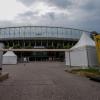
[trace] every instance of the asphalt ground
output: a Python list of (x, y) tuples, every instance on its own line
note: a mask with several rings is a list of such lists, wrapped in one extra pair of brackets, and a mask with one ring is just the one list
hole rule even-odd
[(0, 100), (100, 100), (100, 83), (94, 82), (90, 80), (87, 78), (71, 74), (64, 71), (65, 67), (65, 66), (64, 62), (34, 62), (32, 63), (21, 64), (13, 65), (4, 65), (3, 67), (3, 71), (5, 72), (9, 72), (9, 79), (6, 80), (2, 82), (0, 82)]

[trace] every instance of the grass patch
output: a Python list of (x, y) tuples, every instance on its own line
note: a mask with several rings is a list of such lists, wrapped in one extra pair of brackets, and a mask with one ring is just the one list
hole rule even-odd
[(89, 68), (87, 69), (75, 69), (70, 71), (71, 73), (76, 74), (83, 76), (89, 77), (92, 76), (100, 76), (100, 70), (95, 68)]
[(72, 71), (81, 72), (85, 72), (94, 73), (100, 75), (100, 70), (98, 69), (91, 68), (87, 69), (82, 69), (74, 70)]

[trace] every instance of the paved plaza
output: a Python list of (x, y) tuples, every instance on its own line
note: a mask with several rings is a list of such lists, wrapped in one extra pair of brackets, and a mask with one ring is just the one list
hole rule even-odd
[(5, 72), (9, 72), (9, 79), (5, 80), (7, 81), (0, 82), (0, 100), (100, 100), (100, 83), (94, 82), (84, 77), (79, 76), (68, 73), (64, 71), (65, 67), (64, 62), (32, 62), (34, 63), (29, 63), (25, 65), (24, 64), (10, 65), (9, 66), (7, 65), (3, 66), (3, 71)]

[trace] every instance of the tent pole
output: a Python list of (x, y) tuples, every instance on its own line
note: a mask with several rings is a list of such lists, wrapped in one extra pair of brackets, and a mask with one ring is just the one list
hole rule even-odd
[(88, 48), (86, 47), (87, 58), (88, 68), (89, 66), (89, 61), (88, 52)]
[(71, 62), (70, 51), (69, 52), (69, 63), (71, 69)]

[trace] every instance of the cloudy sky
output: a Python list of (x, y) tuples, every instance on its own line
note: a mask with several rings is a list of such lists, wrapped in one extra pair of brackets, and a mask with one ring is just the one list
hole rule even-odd
[(40, 25), (57, 26), (63, 26), (65, 27), (76, 28), (91, 31), (95, 31), (100, 32), (100, 0), (0, 0), (0, 27), (11, 26), (31, 25)]

